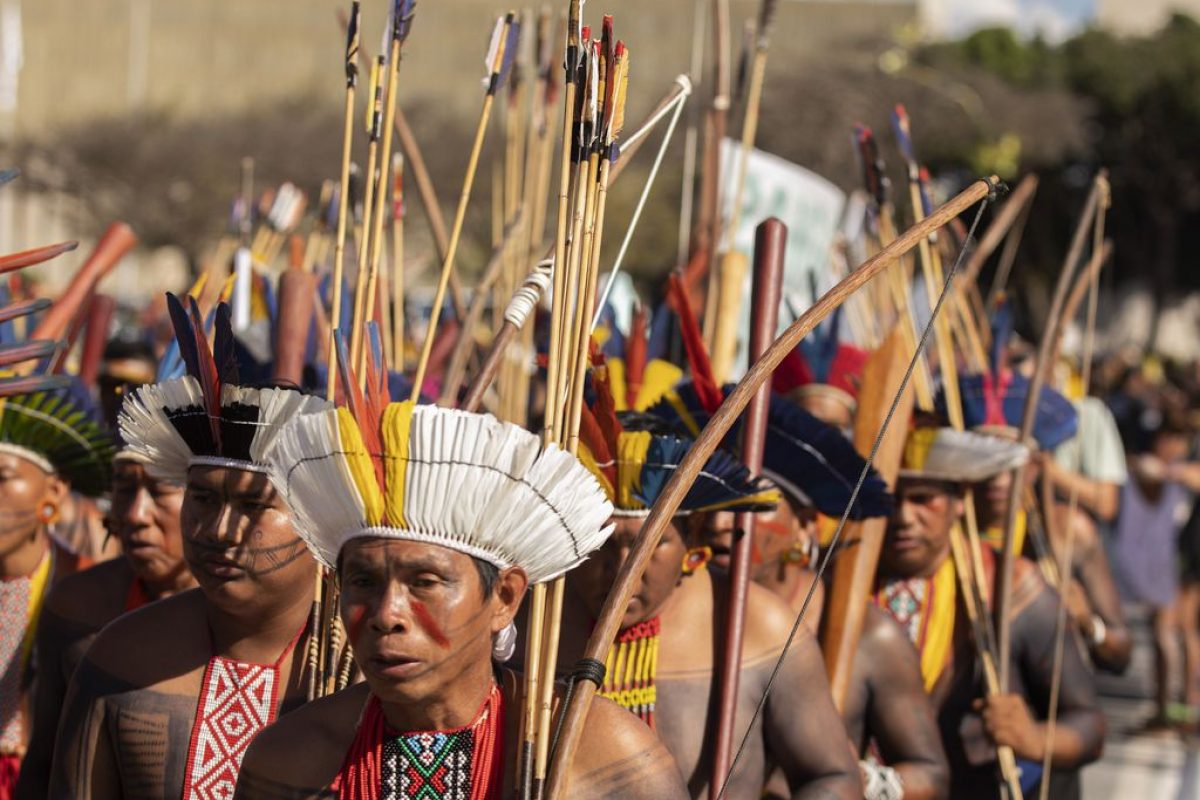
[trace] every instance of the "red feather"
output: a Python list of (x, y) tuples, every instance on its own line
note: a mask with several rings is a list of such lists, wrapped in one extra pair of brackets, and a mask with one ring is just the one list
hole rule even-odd
[(619, 436), (623, 429), (617, 417), (615, 404), (611, 390), (606, 368), (600, 368), (592, 371), (593, 387), (596, 395), (596, 399), (591, 412), (605, 437), (611, 451), (615, 453)]
[(584, 406), (581, 411), (580, 424), (580, 440), (587, 448), (611, 486), (616, 487), (617, 483), (617, 468), (610, 444), (607, 440), (605, 433), (591, 410)]
[(701, 331), (692, 309), (682, 280), (678, 272), (672, 272), (669, 279), (669, 294), (680, 321), (681, 331), (695, 389), (699, 400), (707, 413), (714, 414), (724, 400), (723, 395), (714, 378), (708, 354), (704, 345)]
[[(379, 397), (378, 392), (370, 402), (360, 388), (357, 377), (349, 366), (350, 360), (344, 337), (338, 337), (338, 361), (341, 372), (338, 388), (345, 406), (357, 422), (363, 438), (364, 445), (373, 463), (377, 481), (381, 491), (386, 492), (385, 472), (382, 455), (383, 449), (380, 436), (382, 411), (382, 407), (374, 408), (371, 402), (378, 403)], [(371, 367), (368, 358), (368, 384), (371, 383)]]
[(647, 323), (645, 309), (638, 303), (634, 309), (630, 330), (626, 343), (625, 365), (626, 369), (626, 406), (632, 409), (635, 405), (637, 396), (642, 384), (646, 367), (647, 345), (646, 331)]
[(203, 317), (194, 297), (187, 296), (187, 306), (195, 340), (197, 344), (196, 351), (201, 389), (209, 419), (211, 432), (216, 453), (222, 452), (220, 431), (221, 403), (221, 383), (216, 363), (205, 335)]

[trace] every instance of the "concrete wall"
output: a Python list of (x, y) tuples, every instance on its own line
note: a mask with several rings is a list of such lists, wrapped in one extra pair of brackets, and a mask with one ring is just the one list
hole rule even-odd
[[(0, 111), (0, 132), (32, 137), (95, 117), (164, 109), (184, 117), (222, 114), (281, 97), (306, 94), (337, 107), (342, 95), (341, 56), (344, 40), (334, 14), (350, 3), (337, 0), (0, 0), (0, 51), (11, 38), (13, 9), (19, 9), (23, 57), (15, 113)], [(482, 73), (482, 58), (493, 17), (502, 7), (493, 0), (425, 0), (418, 4), (415, 29), (406, 47), (402, 73), (406, 95), (438, 97), (465, 116), (477, 109), (479, 98), (473, 83)], [(916, 19), (916, 0), (780, 0), (771, 71), (798, 67), (804, 59), (840, 55), (855, 41), (889, 37)], [(622, 0), (594, 1), (586, 7), (588, 21), (597, 22), (603, 10), (615, 13), (618, 33), (633, 51), (632, 116), (651, 106), (676, 74), (687, 70), (693, 27), (693, 0), (656, 0), (634, 3)], [(365, 25), (364, 45), (377, 51), (387, 0), (364, 1)], [(740, 37), (741, 18), (756, 11), (757, 1), (732, 0), (734, 41)]]

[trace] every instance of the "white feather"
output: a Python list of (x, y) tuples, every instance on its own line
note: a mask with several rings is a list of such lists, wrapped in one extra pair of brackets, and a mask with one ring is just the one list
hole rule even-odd
[(941, 428), (936, 434), (923, 467), (919, 471), (922, 475), (955, 482), (974, 483), (985, 481), (1003, 472), (1023, 465), (1029, 458), (1029, 449), (1018, 442), (975, 432)]
[(198, 382), (189, 375), (161, 383), (142, 386), (125, 399), (119, 418), (120, 433), (128, 448), (146, 463), (148, 470), (156, 477), (178, 483), (185, 482), (192, 453), (188, 445), (167, 416), (166, 409), (179, 409), (191, 406), (203, 407), (203, 396)]

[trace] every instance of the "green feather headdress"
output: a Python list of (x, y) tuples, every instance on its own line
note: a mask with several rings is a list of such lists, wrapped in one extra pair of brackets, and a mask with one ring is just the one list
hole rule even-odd
[(112, 462), (115, 452), (114, 442), (88, 407), (65, 391), (41, 392), (0, 399), (0, 451), (15, 454), (68, 481), (74, 491), (89, 496), (98, 496), (108, 489)]

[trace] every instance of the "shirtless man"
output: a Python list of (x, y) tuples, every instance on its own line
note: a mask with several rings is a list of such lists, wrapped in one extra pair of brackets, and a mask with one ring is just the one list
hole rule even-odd
[[(960, 604), (950, 542), (951, 530), (963, 512), (964, 475), (983, 480), (987, 477), (972, 474), (972, 465), (1001, 462), (1000, 446), (1018, 447), (992, 438), (957, 434), (964, 447), (939, 449), (938, 439), (918, 458), (911, 455), (920, 448), (910, 446), (896, 493), (897, 506), (887, 532), (880, 567), (880, 604), (906, 627), (921, 652), (923, 673), (938, 711), (938, 720), (951, 771), (951, 797), (999, 797), (1000, 788), (996, 773), (994, 745), (1010, 745), (1018, 759), (1040, 764), (1048, 747), (1052, 758), (1051, 798), (1079, 797), (1079, 769), (1100, 757), (1105, 729), (1103, 716), (1097, 706), (1093, 681), (1076, 647), (1065, 646), (1055, 739), (1048, 741), (1045, 722), (1052, 675), (1054, 631), (1060, 602), (1029, 561), (1018, 559), (1013, 584), (1011, 631), (1010, 693), (985, 698), (974, 647), (967, 633), (966, 615)], [(985, 570), (994, 577), (994, 559), (984, 547)]]
[(41, 667), (35, 689), (32, 739), (22, 769), (16, 797), (33, 799), (46, 797), (59, 715), (70, 678), (96, 633), (112, 620), (147, 603), (196, 586), (184, 560), (179, 516), (184, 494), (182, 486), (153, 478), (137, 458), (127, 451), (116, 456), (112, 485), (112, 506), (109, 516), (110, 530), (121, 546), (123, 555), (65, 579), (50, 593), (38, 627), (37, 659)]
[[(682, 770), (692, 797), (706, 796), (711, 776), (717, 668), (713, 658), (724, 638), (728, 584), (724, 576), (705, 568), (710, 551), (700, 537), (700, 512), (723, 510), (766, 510), (778, 502), (778, 494), (749, 475), (732, 457), (720, 452), (711, 457), (680, 509), (696, 519), (678, 515), (668, 527), (625, 614), (602, 691), (652, 724)], [(844, 738), (828, 734), (842, 728), (830, 698), (819, 648), (811, 634), (804, 630), (789, 651), (763, 713), (755, 722), (748, 746), (729, 783), (729, 797), (758, 797), (774, 764), (783, 769), (793, 797), (861, 797), (856, 765)], [(559, 664), (572, 665), (582, 654), (588, 633), (656, 495), (691, 442), (635, 428), (655, 428), (656, 420), (629, 415), (598, 426), (584, 424), (582, 460), (599, 476), (616, 508), (614, 536), (590, 559), (568, 576)], [(768, 591), (752, 582), (747, 599), (746, 624), (735, 727), (737, 739), (747, 729), (795, 619), (790, 607)], [(645, 669), (627, 685), (620, 666), (626, 655), (646, 646), (657, 649), (656, 670)], [(599, 435), (604, 428), (617, 434), (614, 442)]]
[[(222, 364), (220, 381), (206, 385), (193, 375), (141, 388), (127, 400), (121, 418), (123, 439), (161, 478), (185, 484), (180, 522), (185, 560), (200, 586), (121, 617), (100, 633), (75, 672), (63, 706), (52, 769), (51, 798), (183, 798), (189, 800), (230, 797), (245, 750), (254, 734), (281, 712), (304, 703), (303, 642), (312, 602), (316, 565), (292, 523), (289, 509), (267, 479), (264, 462), (282, 424), (328, 405), (288, 389), (250, 389), (237, 385), (228, 364)], [(197, 321), (176, 330), (183, 352), (209, 354), (209, 343), (193, 338), (202, 325)], [(218, 327), (230, 324), (224, 308), (216, 316)], [(188, 363), (189, 374), (205, 365)]]
[[(325, 414), (290, 427), (277, 450), (272, 478), (289, 499), (317, 557), (336, 569), (342, 589), (341, 613), (366, 682), (305, 706), (259, 734), (246, 757), (236, 793), (239, 800), (353, 797), (388, 799), (415, 796), (424, 788), (458, 797), (512, 797), (516, 790), (522, 681), (499, 665), (502, 633), (511, 625), (528, 584), (568, 570), (603, 541), (609, 507), (588, 473), (562, 451), (541, 453), (536, 436), (486, 416), (402, 403), (388, 406), (381, 425), (382, 463), (408, 460), (405, 481), (397, 489), (394, 475), (382, 486), (377, 473), (352, 479), (338, 460), (365, 452), (343, 438), (351, 423), (363, 428), (372, 422)], [(599, 698), (592, 705), (575, 762), (570, 766), (568, 796), (575, 798), (635, 798), (677, 800), (685, 796), (680, 776), (664, 749), (645, 726), (612, 703)], [(423, 495), (416, 491), (447, 465), (455, 472), (441, 475), (454, 491)], [(363, 498), (377, 493), (389, 502), (387, 517), (361, 513)], [(399, 518), (421, 521), (418, 534), (390, 523)], [(469, 436), (435, 435), (455, 425), (475, 429)], [(476, 440), (505, 443), (486, 453), (474, 446)], [(499, 473), (511, 480), (488, 480)]]

